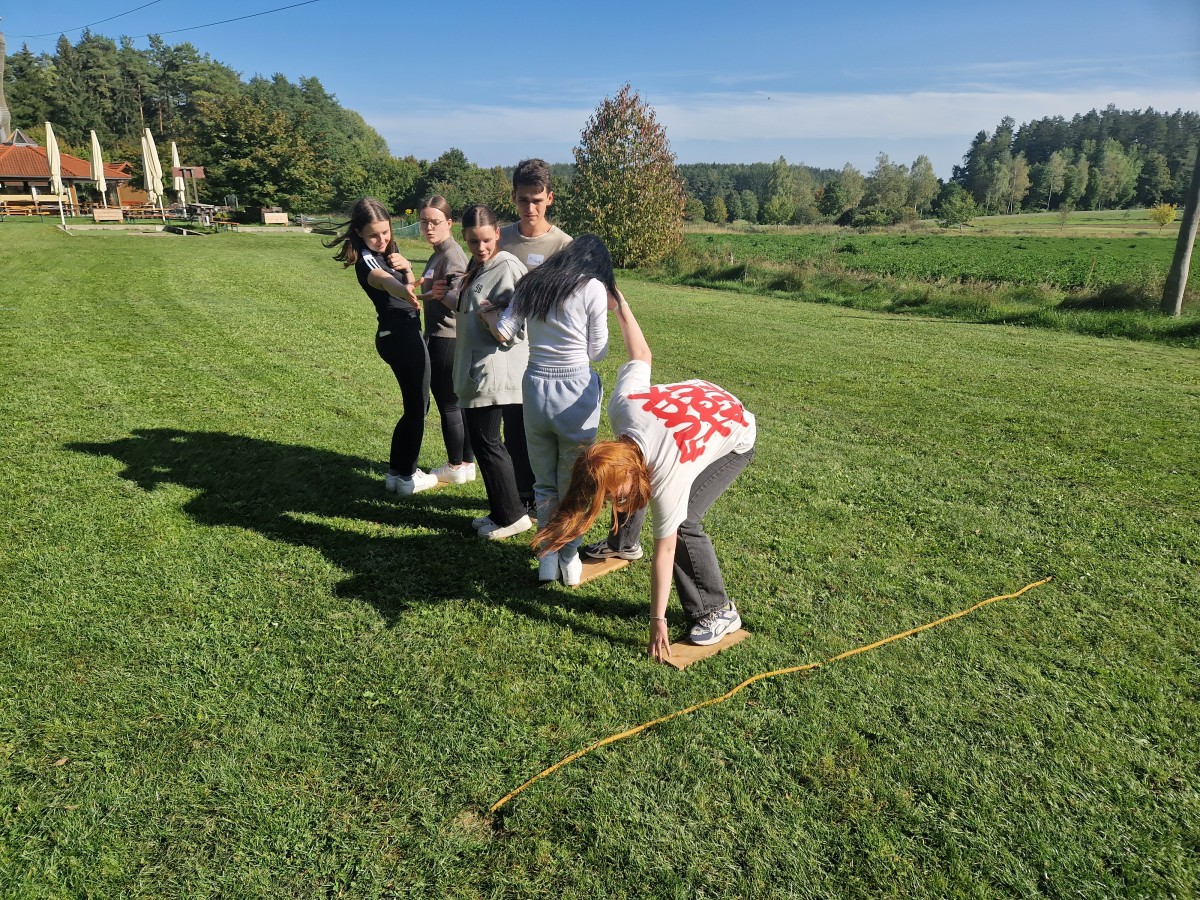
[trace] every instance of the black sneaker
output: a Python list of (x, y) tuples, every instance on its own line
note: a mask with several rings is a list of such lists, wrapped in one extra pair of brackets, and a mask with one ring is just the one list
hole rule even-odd
[(688, 632), (688, 640), (695, 645), (706, 646), (719, 642), (725, 635), (739, 630), (742, 626), (740, 615), (731, 600), (724, 607), (709, 613), (697, 620)]
[(581, 550), (583, 555), (591, 559), (604, 560), (616, 558), (632, 561), (641, 559), (644, 553), (640, 544), (628, 549), (613, 549), (605, 540), (592, 544), (583, 546)]

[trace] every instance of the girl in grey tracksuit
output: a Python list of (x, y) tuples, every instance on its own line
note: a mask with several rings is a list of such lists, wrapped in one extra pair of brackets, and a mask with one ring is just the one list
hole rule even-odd
[[(580, 451), (595, 441), (600, 418), (602, 392), (599, 377), (589, 364), (604, 358), (608, 347), (607, 311), (616, 292), (611, 258), (602, 241), (594, 235), (582, 235), (523, 278), (517, 286), (514, 298), (495, 325), (496, 336), (506, 341), (518, 339), (524, 329), (528, 328), (529, 362), (522, 381), (523, 415), (539, 522), (548, 523), (570, 481), (572, 466)], [(556, 552), (542, 556), (538, 579), (578, 585), (582, 571), (578, 538)]]

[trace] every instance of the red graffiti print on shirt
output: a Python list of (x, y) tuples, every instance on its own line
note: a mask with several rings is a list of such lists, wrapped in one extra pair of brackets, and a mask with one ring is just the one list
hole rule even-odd
[(715, 434), (723, 437), (731, 434), (731, 424), (747, 426), (744, 408), (732, 395), (712, 383), (700, 381), (696, 382), (651, 387), (648, 392), (628, 395), (631, 401), (644, 400), (643, 410), (662, 420), (665, 427), (671, 431), (679, 449), (681, 462), (688, 462), (701, 456), (705, 444)]

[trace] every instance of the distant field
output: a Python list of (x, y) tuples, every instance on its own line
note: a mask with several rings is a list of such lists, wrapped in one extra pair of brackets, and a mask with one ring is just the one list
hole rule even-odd
[[(1173, 242), (1178, 234), (1179, 221), (1161, 228), (1150, 220), (1147, 209), (1072, 211), (1064, 219), (1060, 212), (1035, 212), (1012, 215), (978, 216), (963, 228), (964, 233), (974, 235), (1055, 235), (1065, 237), (1152, 237)], [(829, 234), (848, 233), (853, 230), (827, 224), (808, 226), (760, 226), (741, 221), (724, 226), (704, 222), (688, 223), (688, 232), (721, 234), (735, 231), (774, 234), (810, 233)], [(919, 233), (958, 234), (958, 228), (942, 230), (934, 220), (923, 220), (912, 224), (897, 226), (893, 233)]]
[(1146, 209), (1073, 212), (1067, 215), (1065, 223), (1059, 212), (1033, 213), (1005, 216), (986, 216), (975, 218), (969, 227), (970, 233), (979, 234), (1043, 235), (1054, 234), (1071, 237), (1093, 236), (1098, 237), (1141, 237), (1150, 236), (1173, 243), (1178, 233), (1178, 222), (1161, 228), (1150, 220)]
[[(1019, 237), (978, 237), (973, 235), (898, 233), (861, 234), (847, 231), (817, 233), (789, 232), (759, 233), (714, 232), (688, 234), (687, 244), (699, 252), (718, 255), (732, 264), (756, 258), (789, 264), (807, 260), (820, 267), (923, 280), (975, 281), (1032, 285), (1041, 284), (1068, 289), (1161, 279), (1169, 268), (1174, 242), (1158, 238), (1113, 239), (1041, 236), (1034, 239)], [(1195, 266), (1189, 284), (1198, 285)]]

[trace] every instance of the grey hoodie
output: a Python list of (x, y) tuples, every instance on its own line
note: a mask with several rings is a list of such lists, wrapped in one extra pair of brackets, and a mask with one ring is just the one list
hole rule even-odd
[(516, 284), (528, 270), (516, 257), (505, 251), (499, 251), (484, 265), (459, 298), (456, 314), (457, 342), (454, 361), (454, 388), (462, 407), (481, 407), (522, 403), (522, 380), (529, 358), (528, 342), (523, 329), (510, 344), (501, 345), (477, 315), (484, 300), (494, 308), (503, 308), (511, 301)]

